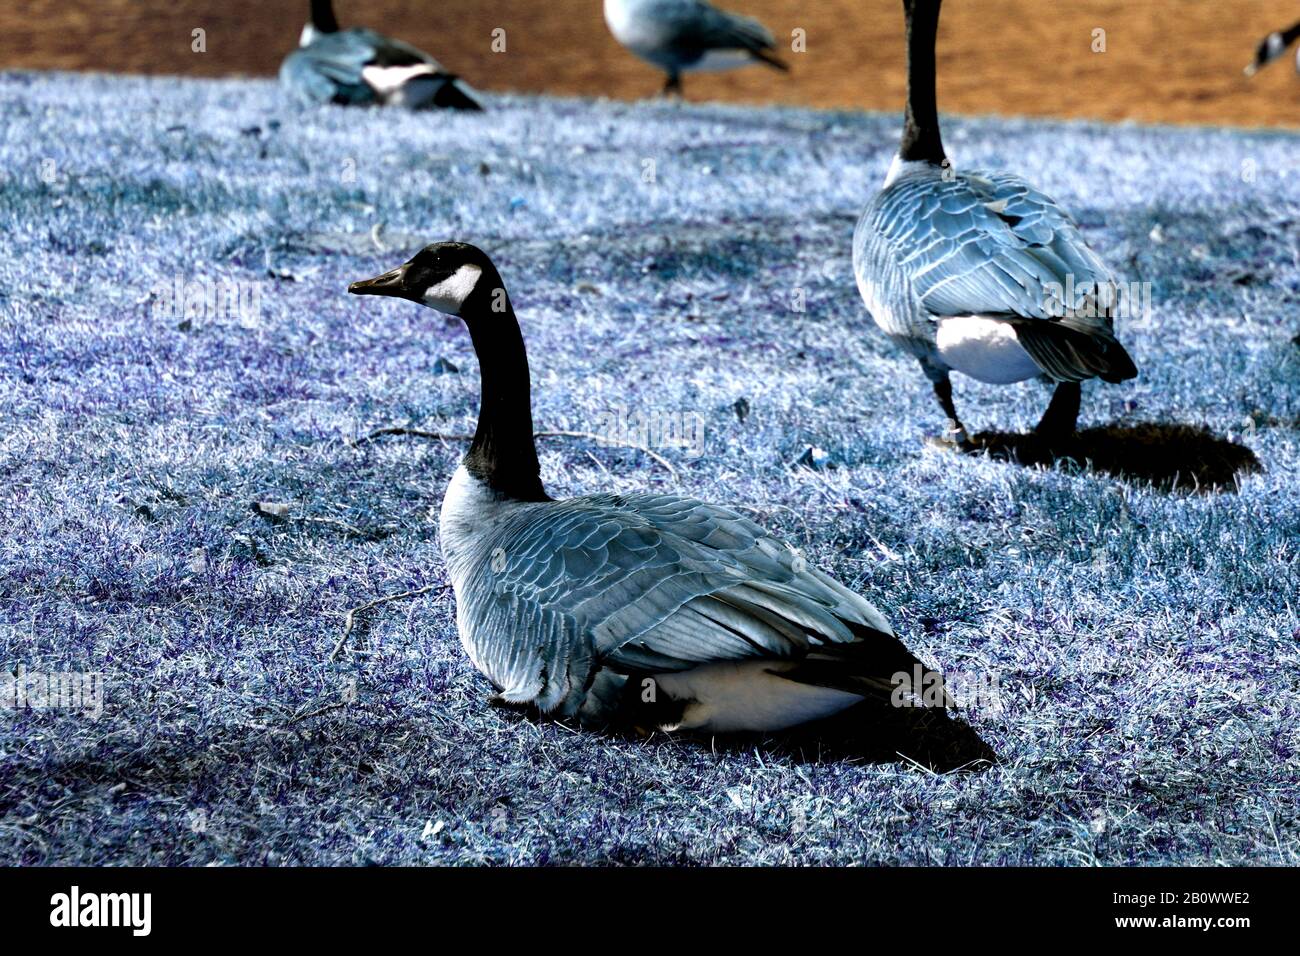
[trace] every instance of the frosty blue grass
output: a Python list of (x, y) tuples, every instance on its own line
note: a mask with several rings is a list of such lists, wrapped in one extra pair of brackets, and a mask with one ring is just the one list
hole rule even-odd
[[(388, 113), (287, 107), (273, 83), (14, 74), (0, 76), (0, 422), (0, 663), (9, 671), (103, 673), (103, 715), (95, 722), (71, 710), (0, 710), (0, 861), (38, 863), (1230, 863), (1300, 863), (1298, 665), (1300, 183), (1294, 134), (951, 118), (946, 139), (959, 164), (1010, 167), (1059, 199), (1125, 280), (1153, 282), (1153, 319), (1120, 330), (1144, 374), (1124, 387), (1086, 387), (1082, 425), (1192, 424), (1253, 449), (1264, 466), (1234, 493), (1170, 493), (1105, 473), (945, 456), (920, 444), (940, 423), (914, 363), (880, 338), (858, 300), (847, 258), (853, 223), (896, 147), (897, 116), (497, 97), (486, 115), (405, 115), (396, 136)], [(703, 455), (663, 448), (681, 480), (639, 451), (574, 438), (541, 440), (543, 477), (554, 495), (664, 487), (747, 508), (814, 562), (869, 595), (919, 655), (952, 672), (996, 677), (1000, 705), (967, 714), (1001, 762), (978, 773), (934, 774), (905, 761), (804, 760), (754, 747), (586, 737), (487, 708), (488, 688), (459, 650), (446, 589), (375, 607), (357, 620), (358, 653), (328, 661), (348, 607), (443, 581), (433, 512), (462, 444), (397, 436), (351, 444), (387, 425), (461, 434), (473, 428), (478, 373), (464, 330), (408, 303), (350, 299), (347, 282), (392, 267), (425, 242), (450, 237), (482, 245), (508, 281), (530, 348), (538, 428), (594, 432), (620, 409), (701, 417)], [(971, 429), (1027, 429), (1048, 400), (1042, 387), (988, 388), (957, 381)], [(257, 309), (176, 308), (156, 295), (179, 278), (256, 289)], [(811, 445), (830, 459), (819, 471), (794, 464)]]

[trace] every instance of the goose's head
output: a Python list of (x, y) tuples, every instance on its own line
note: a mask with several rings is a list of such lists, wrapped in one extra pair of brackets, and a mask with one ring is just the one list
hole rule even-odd
[(467, 318), (503, 310), (507, 301), (497, 271), (488, 256), (475, 246), (459, 242), (442, 242), (428, 245), (401, 266), (373, 278), (350, 283), (349, 293), (363, 295), (381, 295), (405, 298), (447, 314)]
[(1254, 61), (1243, 70), (1247, 76), (1252, 76), (1265, 66), (1282, 56), (1287, 48), (1287, 41), (1281, 32), (1272, 32), (1260, 42), (1256, 51)]

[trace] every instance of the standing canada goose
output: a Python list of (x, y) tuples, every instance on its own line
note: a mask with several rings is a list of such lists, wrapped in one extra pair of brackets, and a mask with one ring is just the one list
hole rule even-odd
[(953, 170), (943, 150), (937, 113), (934, 52), (941, 0), (903, 0), (907, 27), (908, 93), (902, 142), (879, 194), (866, 206), (853, 235), (853, 262), (858, 288), (878, 327), (918, 359), (949, 422), (948, 442), (965, 450), (972, 447), (955, 409), (949, 373), (954, 369), (982, 382), (1005, 385), (1043, 376), (1058, 385), (1036, 432), (1046, 438), (1072, 435), (1079, 411), (1081, 380), (1097, 377), (1114, 384), (1137, 376), (1136, 366), (1112, 332), (1120, 292), (1110, 272), (1088, 246), (1072, 219), (1051, 199), (1013, 174)]
[(775, 54), (775, 42), (771, 33), (756, 19), (720, 10), (704, 0), (604, 0), (604, 16), (611, 33), (623, 45), (639, 57), (668, 73), (663, 94), (681, 93), (681, 73), (685, 71), (726, 69), (760, 61), (782, 71), (789, 69)]
[(440, 521), (441, 544), (455, 594), (459, 637), (473, 663), (500, 691), (497, 699), (597, 726), (626, 721), (640, 727), (724, 732), (776, 730), (832, 714), (868, 697), (889, 698), (899, 685), (921, 694), (913, 677), (924, 674), (925, 702), (949, 704), (936, 675), (910, 654), (872, 604), (807, 563), (750, 520), (728, 509), (672, 494), (600, 494), (553, 501), (541, 485), (531, 417), (529, 371), (522, 335), (498, 271), (482, 251), (465, 243), (433, 243), (393, 271), (349, 285), (351, 294), (399, 296), (465, 320), (481, 367), (480, 416), (471, 445), (445, 492)]
[(280, 82), (299, 100), (309, 103), (332, 103), (342, 105), (391, 105), (414, 109), (442, 107), (465, 110), (482, 110), (469, 89), (427, 53), (363, 27), (340, 30), (330, 0), (311, 0), (311, 17), (301, 34), (299, 48), (286, 57), (280, 69)]
[[(1288, 29), (1271, 33), (1260, 42), (1257, 48), (1254, 62), (1247, 66), (1244, 71), (1247, 76), (1252, 76), (1265, 66), (1275, 60), (1280, 58), (1295, 41), (1300, 38), (1300, 23), (1296, 23)], [(1300, 73), (1300, 52), (1298, 50), (1296, 68)]]

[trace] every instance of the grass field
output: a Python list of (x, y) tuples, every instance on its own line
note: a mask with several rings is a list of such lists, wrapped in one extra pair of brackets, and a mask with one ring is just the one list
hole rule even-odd
[[(1124, 279), (1151, 283), (1153, 314), (1119, 329), (1143, 375), (1125, 386), (1086, 386), (1083, 424), (1097, 469), (948, 455), (922, 444), (940, 423), (919, 370), (878, 335), (855, 290), (847, 255), (856, 213), (881, 180), (897, 138), (896, 115), (499, 97), (481, 117), (289, 109), (271, 82), (0, 74), (0, 522), (0, 662), (7, 673), (101, 672), (103, 711), (0, 709), (0, 862), (45, 863), (1284, 863), (1300, 863), (1300, 614), (1300, 318), (1300, 176), (1297, 135), (954, 117), (945, 136), (958, 165), (1013, 168), (1058, 198)], [(436, 507), (462, 444), (400, 435), (356, 441), (385, 426), (464, 434), (476, 414), (477, 369), (463, 328), (406, 302), (349, 298), (347, 282), (396, 265), (426, 241), (472, 240), (497, 258), (530, 345), (537, 427), (590, 433), (623, 412), (703, 423), (701, 454), (659, 446), (670, 468), (638, 450), (582, 438), (541, 438), (542, 475), (553, 495), (659, 487), (746, 508), (819, 565), (869, 595), (918, 654), (983, 690), (954, 727), (907, 726), (876, 734), (878, 715), (861, 712), (811, 736), (773, 741), (628, 740), (583, 734), (487, 707), (488, 686), (459, 650), (437, 545)], [(1017, 433), (1034, 423), (1049, 394), (1036, 384), (997, 390), (958, 380), (958, 404), (972, 428)], [(349, 607), (430, 584), (430, 591), (358, 614), (351, 652), (330, 661)], [(822, 468), (800, 464), (809, 445), (825, 451)]]

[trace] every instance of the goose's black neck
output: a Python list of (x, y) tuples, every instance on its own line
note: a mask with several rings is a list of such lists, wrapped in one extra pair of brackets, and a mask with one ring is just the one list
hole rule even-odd
[(1285, 46), (1289, 47), (1294, 42), (1300, 38), (1300, 21), (1289, 28), (1280, 32)]
[(481, 371), (481, 397), (478, 424), (472, 443), (463, 461), (468, 472), (496, 491), (518, 501), (550, 501), (539, 478), (540, 469), (534, 442), (531, 408), (529, 370), (522, 334), (510, 302), (498, 277), (485, 274), (461, 309), (472, 338)]
[(906, 21), (908, 86), (905, 120), (899, 155), (904, 161), (926, 161), (937, 165), (943, 163), (945, 155), (941, 140), (937, 110), (935, 48), (941, 0), (903, 0)]
[(338, 32), (339, 28), (333, 9), (332, 0), (311, 0), (311, 25), (318, 33), (333, 33)]

